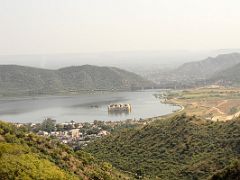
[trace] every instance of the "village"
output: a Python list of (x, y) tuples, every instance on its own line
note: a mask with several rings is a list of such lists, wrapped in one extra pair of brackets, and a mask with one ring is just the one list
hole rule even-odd
[(103, 124), (98, 124), (96, 120), (95, 123), (77, 123), (74, 121), (70, 121), (72, 122), (61, 123), (56, 125), (54, 130), (49, 132), (48, 131), (40, 130), (36, 133), (41, 136), (56, 138), (59, 139), (62, 143), (67, 144), (75, 148), (78, 148), (82, 146), (86, 146), (90, 141), (97, 138), (101, 138), (103, 136), (109, 135), (110, 133), (111, 128), (106, 126), (102, 127)]
[(115, 131), (122, 128), (131, 128), (137, 125), (141, 125), (146, 124), (146, 121), (142, 119), (138, 120), (134, 120), (130, 119), (122, 121), (100, 121), (96, 120), (90, 123), (88, 122), (81, 123), (71, 120), (70, 122), (58, 123), (54, 120), (50, 118), (46, 118), (42, 123), (36, 123), (38, 124), (30, 123), (24, 123), (26, 124), (18, 123), (14, 124), (19, 127), (26, 127), (29, 131), (41, 136), (48, 138), (54, 138), (60, 140), (62, 144), (66, 144), (76, 149), (80, 149), (85, 146), (92, 141), (109, 135)]
[[(69, 121), (70, 122), (59, 123), (55, 120), (51, 118), (45, 118), (42, 123), (28, 123), (24, 124), (16, 123), (15, 125), (19, 127), (26, 127), (29, 131), (41, 136), (49, 138), (55, 138), (61, 141), (61, 143), (66, 144), (76, 149), (80, 149), (85, 146), (92, 141), (102, 137), (107, 136), (116, 131), (122, 128), (131, 128), (137, 125), (144, 125), (154, 119), (151, 118), (147, 119), (129, 119), (121, 121), (103, 121), (95, 120), (92, 122), (77, 122), (73, 120)], [(120, 114), (123, 113), (130, 113), (132, 109), (131, 104), (110, 104), (108, 107), (108, 113)]]

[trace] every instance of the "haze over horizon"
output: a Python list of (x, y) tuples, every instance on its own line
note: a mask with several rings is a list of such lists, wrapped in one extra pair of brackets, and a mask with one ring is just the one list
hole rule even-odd
[(236, 1), (212, 0), (195, 1), (187, 0), (180, 1), (174, 0), (134, 0), (130, 1), (124, 0), (117, 0), (113, 1), (107, 0), (76, 1), (72, 0), (54, 0), (50, 1), (44, 0), (40, 1), (32, 0), (13, 1), (1, 0), (0, 5), (0, 65), (5, 64), (13, 64), (51, 69), (55, 69), (68, 66), (89, 64), (93, 65), (114, 66), (134, 71), (150, 70), (176, 67), (186, 62), (201, 60), (210, 56), (214, 57), (220, 54), (236, 52), (240, 52), (240, 42), (238, 36), (240, 29), (240, 13), (238, 9), (240, 2)]
[(238, 33), (240, 30), (240, 14), (239, 10), (240, 2), (235, 0), (230, 1), (220, 0), (214, 0), (210, 1), (204, 0), (200, 1), (184, 0), (180, 1), (176, 0), (134, 0), (130, 1), (124, 0), (118, 0), (114, 1), (106, 0), (77, 1), (71, 0), (54, 0), (50, 1), (44, 0), (39, 1), (33, 0), (10, 1), (2, 0), (0, 4), (0, 55), (33, 54), (79, 53), (93, 53), (119, 51), (140, 51), (168, 50), (172, 51), (176, 49), (197, 50), (226, 49), (225, 48), (235, 49), (240, 47), (240, 43)]
[(222, 50), (202, 51), (188, 51), (184, 50), (166, 51), (131, 51), (113, 52), (91, 53), (68, 53), (46, 54), (38, 54), (16, 55), (0, 55), (0, 65), (15, 65), (30, 66), (39, 68), (50, 69), (57, 69), (70, 66), (79, 66), (87, 64), (91, 65), (106, 66), (113, 66), (129, 70), (133, 72), (140, 73), (148, 72), (161, 69), (170, 68), (170, 69), (175, 68), (187, 62), (193, 61), (197, 61), (202, 60), (208, 57), (214, 57), (220, 54), (235, 53), (237, 52), (240, 53), (240, 49), (220, 49)]

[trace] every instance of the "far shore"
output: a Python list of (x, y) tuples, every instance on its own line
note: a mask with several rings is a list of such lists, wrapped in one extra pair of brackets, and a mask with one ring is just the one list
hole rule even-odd
[[(48, 117), (56, 119), (58, 122), (62, 122), (72, 120), (79, 122), (91, 122), (95, 120), (108, 121), (123, 121), (131, 119), (136, 120), (141, 119), (149, 119), (167, 115), (184, 110), (180, 105), (160, 102), (154, 98), (155, 94), (160, 94), (164, 91), (165, 92), (167, 90), (158, 89), (150, 90), (127, 91), (121, 92), (112, 91), (98, 92), (93, 92), (81, 94), (61, 95), (51, 95), (33, 96), (15, 97), (11, 97), (0, 99), (1, 110), (0, 111), (0, 118), (4, 120), (5, 119), (11, 122), (17, 122), (15, 119), (21, 119), (18, 122), (39, 122)], [(129, 115), (125, 116), (121, 116), (105, 117), (106, 116), (104, 107), (111, 103), (129, 103), (135, 105), (134, 112)], [(145, 104), (145, 100), (150, 102)], [(8, 107), (6, 103), (10, 103)], [(93, 115), (88, 114), (94, 112)], [(143, 97), (141, 92), (144, 92)], [(69, 116), (64, 114), (69, 113)], [(159, 104), (159, 107), (156, 106)], [(141, 103), (142, 97), (143, 99)]]

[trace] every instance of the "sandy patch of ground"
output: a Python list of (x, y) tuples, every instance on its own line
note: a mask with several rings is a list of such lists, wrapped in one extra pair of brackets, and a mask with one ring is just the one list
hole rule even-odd
[(190, 115), (196, 115), (204, 118), (213, 120), (214, 121), (226, 121), (240, 116), (240, 89), (225, 89), (227, 88), (221, 89), (204, 89), (200, 88), (202, 89), (195, 89), (179, 92), (181, 93), (176, 93), (175, 98), (174, 96), (168, 99), (167, 102), (175, 104), (182, 105), (184, 108), (183, 112), (185, 112)]

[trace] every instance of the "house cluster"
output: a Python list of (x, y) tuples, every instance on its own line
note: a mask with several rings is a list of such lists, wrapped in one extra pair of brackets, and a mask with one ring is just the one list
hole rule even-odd
[(45, 120), (41, 123), (32, 124), (34, 123), (28, 123), (24, 124), (16, 123), (14, 124), (18, 127), (25, 127), (31, 131), (41, 136), (50, 137), (59, 139), (62, 143), (69, 145), (75, 148), (80, 148), (87, 145), (91, 141), (102, 137), (111, 134), (109, 133), (118, 129), (131, 127), (137, 125), (144, 125), (148, 122), (147, 121), (142, 119), (138, 120), (134, 119), (130, 119), (122, 121), (97, 121), (97, 120), (91, 123), (86, 122), (84, 123), (78, 123), (74, 121), (67, 122), (63, 123), (56, 123), (56, 120), (53, 120), (49, 118)]
[(103, 130), (101, 126), (94, 123), (77, 123), (73, 121), (72, 121), (68, 123), (64, 123), (56, 124), (54, 130), (50, 132), (45, 131), (40, 129), (37, 133), (38, 135), (48, 137), (54, 137), (60, 140), (62, 143), (70, 145), (76, 147), (82, 146), (86, 146), (91, 140), (105, 136), (110, 134), (110, 132), (106, 130)]

